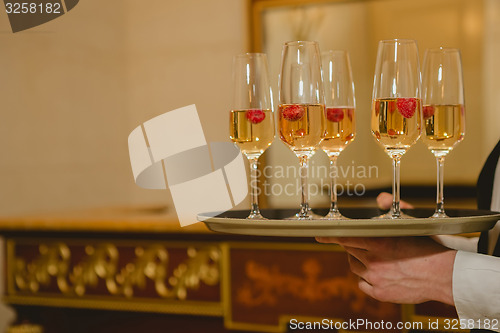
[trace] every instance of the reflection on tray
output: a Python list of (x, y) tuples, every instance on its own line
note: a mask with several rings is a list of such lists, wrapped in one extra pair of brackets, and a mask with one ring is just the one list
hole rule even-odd
[[(361, 208), (350, 208), (340, 209), (341, 213), (345, 216), (351, 219), (369, 219), (388, 212), (374, 207), (370, 208), (363, 207)], [(485, 216), (499, 214), (498, 212), (487, 211), (483, 210), (457, 209), (451, 209), (451, 208), (446, 211), (449, 217)], [(269, 219), (278, 220), (285, 219), (297, 213), (297, 209), (262, 209), (261, 212), (263, 216)], [(416, 218), (429, 218), (434, 213), (434, 209), (428, 208), (419, 208), (415, 209), (402, 209), (406, 214)], [(225, 218), (244, 219), (248, 214), (248, 210), (237, 210), (233, 211), (228, 211), (218, 215), (217, 217)], [(317, 214), (323, 216), (327, 214), (328, 208), (322, 209), (314, 209), (313, 211)]]
[[(461, 209), (452, 209), (446, 210), (450, 217), (442, 218), (429, 218), (433, 213), (435, 209), (409, 209), (404, 212), (414, 218), (390, 219), (371, 219), (384, 213), (376, 208), (362, 208), (351, 208), (342, 210), (342, 214), (351, 219), (327, 220), (323, 219), (311, 220), (291, 220), (286, 218), (291, 216), (297, 211), (289, 209), (282, 209), (266, 210), (262, 212), (268, 220), (259, 220), (245, 219), (249, 211), (229, 211), (212, 218), (201, 214), (198, 218), (203, 221), (210, 230), (224, 233), (261, 236), (300, 237), (332, 236), (337, 237), (386, 237), (409, 236), (422, 236), (446, 234), (458, 234), (490, 230), (500, 218), (500, 213), (495, 212)], [(315, 212), (326, 214), (326, 210)]]

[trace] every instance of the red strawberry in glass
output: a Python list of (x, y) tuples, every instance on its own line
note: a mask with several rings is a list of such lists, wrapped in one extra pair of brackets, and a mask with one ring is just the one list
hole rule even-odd
[(329, 121), (334, 122), (339, 122), (343, 120), (344, 116), (344, 109), (342, 108), (335, 108), (329, 107), (327, 108), (326, 109), (326, 116)]
[(412, 118), (415, 113), (417, 106), (417, 99), (415, 98), (397, 98), (397, 108), (401, 115), (406, 118)]
[(282, 108), (281, 113), (283, 117), (283, 118), (289, 121), (295, 121), (299, 120), (304, 116), (305, 110), (305, 106), (301, 105), (293, 104), (295, 105), (289, 105)]
[(434, 108), (434, 106), (430, 105), (425, 105), (427, 106), (423, 106), (422, 111), (423, 111), (423, 115), (424, 119), (425, 119), (429, 118), (433, 116), (435, 111)]
[(246, 112), (246, 117), (252, 124), (256, 124), (260, 123), (264, 120), (266, 116), (264, 112), (262, 110), (258, 109), (251, 109), (247, 111)]

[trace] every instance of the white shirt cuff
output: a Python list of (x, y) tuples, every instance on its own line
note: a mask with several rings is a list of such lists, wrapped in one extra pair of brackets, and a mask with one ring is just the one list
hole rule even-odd
[[(462, 251), (458, 251), (455, 258), (453, 274), (453, 296), (457, 312), (461, 322), (465, 321), (466, 324), (471, 324), (466, 329), (477, 328), (487, 329), (500, 332), (500, 258), (474, 253)], [(496, 322), (495, 326), (485, 327), (487, 320), (490, 324)]]
[(459, 236), (445, 235), (436, 235), (438, 236), (433, 236), (435, 240), (439, 242), (446, 247), (451, 248), (457, 250), (462, 250), (470, 252), (477, 252), (478, 243), (479, 237), (471, 237), (471, 238)]

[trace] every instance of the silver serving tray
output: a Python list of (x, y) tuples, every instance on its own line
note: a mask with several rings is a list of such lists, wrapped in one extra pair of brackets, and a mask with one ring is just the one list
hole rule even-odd
[[(449, 218), (428, 218), (433, 214), (433, 209), (422, 209), (404, 210), (406, 214), (415, 217), (404, 219), (371, 219), (383, 213), (383, 212), (375, 208), (354, 208), (341, 210), (342, 214), (350, 218), (341, 220), (289, 220), (285, 218), (291, 216), (297, 211), (291, 210), (265, 210), (261, 212), (268, 220), (247, 220), (248, 211), (229, 211), (214, 217), (210, 217), (211, 214), (199, 214), (198, 219), (204, 222), (209, 229), (216, 232), (245, 235), (260, 236), (301, 237), (331, 236), (338, 237), (384, 237), (407, 236), (420, 236), (446, 234), (457, 234), (484, 231), (491, 229), (500, 218), (500, 212), (458, 209), (446, 209)], [(325, 215), (327, 211), (317, 212)]]

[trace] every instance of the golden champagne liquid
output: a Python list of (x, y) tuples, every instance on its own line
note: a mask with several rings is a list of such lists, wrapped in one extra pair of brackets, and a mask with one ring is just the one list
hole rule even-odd
[[(333, 108), (327, 107), (325, 111), (326, 115), (326, 129), (325, 136), (319, 147), (326, 152), (328, 156), (337, 155), (350, 143), (355, 139), (355, 126), (354, 107), (337, 107)], [(335, 110), (338, 112), (343, 112), (339, 116), (335, 117), (329, 116), (331, 110)]]
[(461, 104), (457, 104), (453, 105), (428, 105), (424, 106), (424, 110), (429, 110), (424, 113), (425, 133), (424, 142), (431, 151), (436, 154), (444, 155), (451, 151), (456, 144), (463, 140), (465, 132), (465, 117), (464, 106)]
[(398, 99), (394, 98), (388, 98), (386, 99), (375, 99), (372, 103), (372, 110), (371, 127), (372, 133), (380, 144), (384, 147), (386, 152), (391, 156), (395, 154), (401, 155), (417, 141), (420, 136), (421, 130), (421, 120), (420, 113), (421, 103), (420, 99), (416, 99), (416, 106), (414, 114), (411, 118), (405, 118), (402, 113), (404, 111), (398, 109)]
[(262, 110), (265, 116), (263, 120), (258, 123), (253, 123), (246, 115), (253, 110), (232, 110), (230, 114), (230, 138), (240, 149), (247, 157), (258, 157), (270, 146), (273, 141), (275, 136), (274, 121), (274, 113), (270, 110)]
[[(281, 140), (285, 143), (297, 154), (301, 154), (312, 155), (324, 137), (325, 127), (324, 105), (318, 104), (283, 104), (278, 106), (279, 112), (279, 128)], [(292, 120), (287, 119), (283, 113), (288, 106), (298, 107), (302, 108), (303, 114), (300, 119)]]

